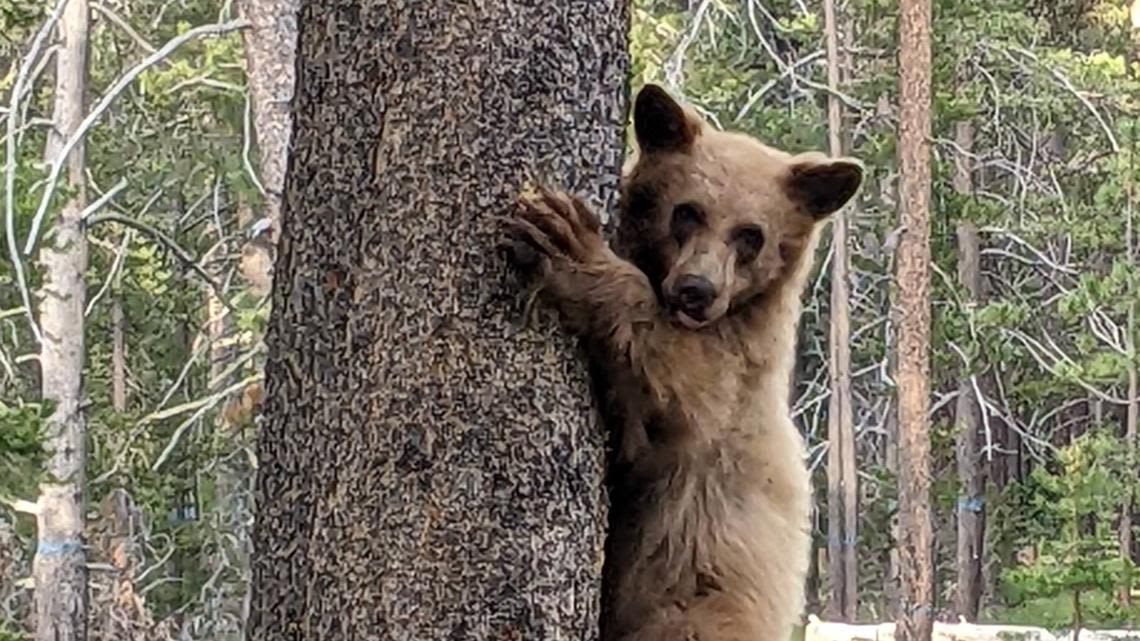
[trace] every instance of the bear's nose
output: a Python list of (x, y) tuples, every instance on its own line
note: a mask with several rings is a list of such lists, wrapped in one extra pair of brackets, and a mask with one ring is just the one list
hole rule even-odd
[(717, 292), (713, 284), (706, 277), (695, 275), (684, 275), (679, 278), (675, 286), (676, 302), (681, 311), (696, 320), (702, 320), (706, 310), (716, 298)]

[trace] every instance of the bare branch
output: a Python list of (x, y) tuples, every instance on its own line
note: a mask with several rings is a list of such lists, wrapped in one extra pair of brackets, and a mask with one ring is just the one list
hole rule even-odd
[(19, 101), (24, 92), (24, 85), (44, 43), (58, 21), (68, 0), (57, 0), (55, 7), (47, 20), (33, 39), (31, 49), (22, 62), (12, 89), (7, 122), (6, 152), (5, 201), (5, 228), (9, 257), (12, 262), (17, 284), (30, 327), (37, 343), (42, 341), (42, 336), (35, 319), (29, 291), (15, 236), (15, 177), (17, 161), (16, 131), (19, 123)]
[(141, 47), (146, 53), (153, 53), (157, 50), (136, 31), (121, 17), (112, 9), (101, 2), (91, 3), (92, 8), (96, 10), (125, 33)]
[(191, 425), (207, 411), (211, 409), (227, 397), (253, 383), (263, 379), (260, 373), (249, 377), (211, 395), (183, 406), (196, 405), (198, 409), (176, 429), (170, 441), (151, 467), (151, 471), (157, 471), (171, 454), (187, 428)]
[(150, 225), (126, 216), (115, 213), (100, 213), (90, 217), (85, 221), (88, 227), (105, 222), (116, 222), (131, 227), (148, 235), (158, 241), (172, 253), (185, 265), (197, 273), (215, 292), (223, 303), (230, 307), (223, 295), (223, 289), (199, 263), (199, 262), (165, 233)]
[(705, 20), (705, 16), (711, 4), (711, 0), (701, 0), (695, 12), (693, 19), (689, 28), (682, 37), (681, 41), (665, 65), (665, 77), (672, 90), (678, 89), (682, 81), (681, 70), (687, 50), (692, 44)]
[(253, 137), (252, 126), (252, 106), (253, 100), (250, 92), (246, 92), (245, 99), (245, 105), (243, 123), (243, 133), (242, 156), (243, 164), (247, 173), (263, 198), (267, 196), (267, 192), (256, 172), (250, 158), (250, 150)]
[(123, 263), (125, 260), (126, 250), (133, 236), (133, 229), (129, 229), (123, 235), (118, 248), (115, 253), (113, 261), (103, 285), (89, 301), (85, 311), (85, 317), (90, 316), (93, 309), (96, 304), (108, 290), (120, 271)]
[(1114, 153), (1118, 153), (1121, 149), (1112, 129), (1097, 109), (1085, 95), (1074, 86), (1069, 78), (1057, 69), (1042, 62), (1036, 54), (1019, 47), (1011, 45), (1005, 46), (999, 46), (992, 43), (986, 43), (982, 45), (999, 52), (1009, 57), (1009, 50), (1029, 59), (1045, 69), (1091, 113), (1104, 132)]
[(84, 220), (102, 208), (116, 196), (121, 191), (128, 185), (126, 178), (122, 178), (112, 188), (104, 193), (96, 200), (87, 206), (79, 215), (80, 220)]
[(0, 502), (6, 505), (15, 512), (38, 516), (41, 512), (41, 508), (37, 502), (20, 499), (12, 499), (0, 497)]
[(41, 226), (48, 207), (54, 195), (59, 176), (71, 151), (85, 136), (111, 104), (135, 79), (148, 69), (163, 61), (184, 44), (197, 38), (221, 35), (248, 26), (248, 20), (234, 20), (225, 23), (200, 26), (190, 30), (171, 40), (160, 49), (140, 62), (122, 76), (107, 92), (99, 102), (78, 126), (75, 132), (66, 142), (52, 163), (50, 171), (39, 206), (32, 222), (32, 226), (24, 247), (24, 255), (30, 255), (36, 244)]

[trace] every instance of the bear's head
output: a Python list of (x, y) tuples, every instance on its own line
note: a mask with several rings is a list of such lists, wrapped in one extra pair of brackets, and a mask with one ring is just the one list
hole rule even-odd
[(622, 208), (615, 248), (645, 272), (672, 318), (686, 328), (698, 330), (757, 300), (789, 277), (812, 237), (815, 226), (844, 205), (855, 194), (863, 179), (862, 165), (851, 159), (832, 159), (816, 152), (794, 155), (773, 149), (746, 135), (715, 130), (690, 108), (679, 104), (657, 85), (647, 85), (638, 93), (633, 110), (638, 155), (629, 163), (623, 183)]

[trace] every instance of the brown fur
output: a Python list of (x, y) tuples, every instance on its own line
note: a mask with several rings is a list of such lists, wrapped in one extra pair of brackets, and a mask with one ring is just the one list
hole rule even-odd
[[(572, 330), (588, 340), (607, 423), (616, 439), (612, 474), (612, 524), (607, 546), (605, 639), (628, 641), (784, 641), (801, 613), (809, 549), (810, 489), (801, 438), (789, 415), (790, 380), (801, 295), (811, 263), (819, 222), (850, 199), (863, 177), (858, 163), (811, 154), (791, 156), (740, 134), (717, 132), (658, 88), (650, 85), (638, 95), (634, 116), (640, 154), (629, 164), (623, 184), (622, 212), (613, 250), (604, 243), (596, 216), (577, 198), (549, 190), (520, 198), (520, 215), (511, 221), (514, 232), (538, 251), (540, 286)], [(711, 305), (689, 317), (676, 289), (682, 276), (702, 276), (717, 291)]]

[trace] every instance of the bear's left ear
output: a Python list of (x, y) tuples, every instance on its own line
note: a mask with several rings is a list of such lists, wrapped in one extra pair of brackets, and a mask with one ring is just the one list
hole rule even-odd
[(862, 182), (864, 173), (862, 164), (855, 160), (847, 158), (832, 159), (813, 155), (805, 155), (794, 159), (787, 176), (786, 190), (792, 200), (801, 204), (807, 213), (818, 219), (824, 218), (843, 207), (857, 192)]

